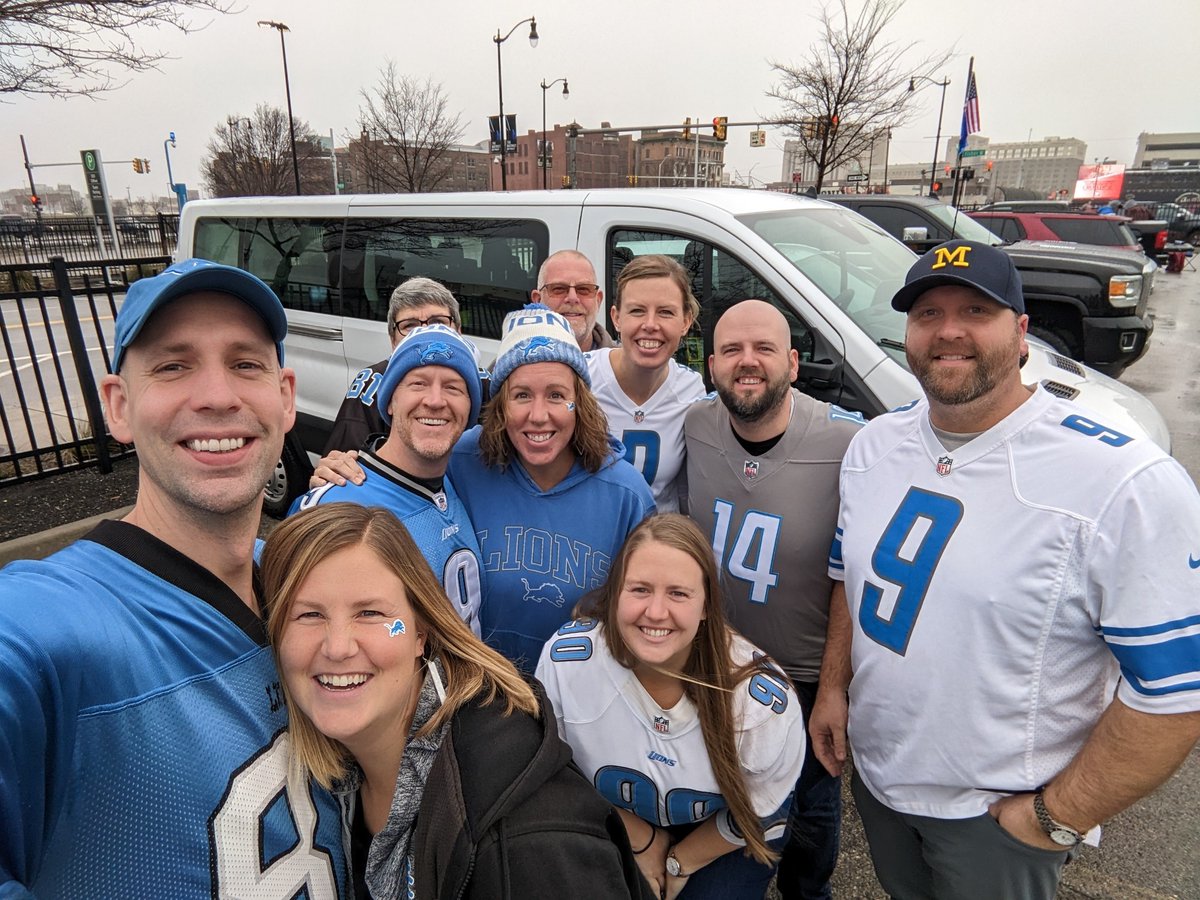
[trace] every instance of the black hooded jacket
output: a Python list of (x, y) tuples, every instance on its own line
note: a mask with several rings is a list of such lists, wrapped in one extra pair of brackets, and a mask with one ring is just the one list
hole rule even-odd
[(619, 816), (572, 763), (571, 748), (558, 738), (554, 713), (539, 684), (534, 683), (544, 715), (539, 721), (519, 711), (505, 718), (502, 704), (467, 703), (455, 715), (427, 779), (414, 833), (415, 893), (422, 900), (499, 900), (559, 897), (650, 900), (654, 895), (639, 871)]

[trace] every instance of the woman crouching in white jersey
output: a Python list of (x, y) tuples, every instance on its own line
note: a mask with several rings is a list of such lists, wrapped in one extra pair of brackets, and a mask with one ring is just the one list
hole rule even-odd
[(672, 358), (698, 315), (700, 306), (691, 291), (687, 271), (672, 258), (661, 255), (639, 256), (624, 267), (617, 279), (616, 299), (610, 313), (622, 339), (619, 347), (594, 350), (586, 355), (593, 392), (607, 418), (610, 432), (624, 444), (626, 460), (641, 472), (651, 488), (659, 512), (679, 511), (680, 474), (685, 462), (684, 412), (687, 405), (706, 394), (701, 376)]
[(544, 648), (537, 672), (557, 712), (561, 734), (573, 749), (577, 764), (622, 816), (643, 875), (665, 898), (763, 898), (775, 867), (794, 784), (804, 759), (804, 725), (799, 703), (785, 675), (725, 622), (712, 549), (697, 526), (683, 515), (669, 514), (647, 518), (628, 536), (604, 589), (580, 603), (585, 616), (563, 626)]

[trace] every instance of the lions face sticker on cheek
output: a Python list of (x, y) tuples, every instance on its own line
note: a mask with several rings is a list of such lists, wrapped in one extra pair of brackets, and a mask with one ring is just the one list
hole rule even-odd
[(394, 637), (405, 634), (406, 632), (406, 625), (402, 619), (396, 618), (389, 627), (389, 636)]

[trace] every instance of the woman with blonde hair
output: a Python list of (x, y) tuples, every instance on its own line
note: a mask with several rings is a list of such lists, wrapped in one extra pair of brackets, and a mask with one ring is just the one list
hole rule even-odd
[(649, 517), (628, 536), (603, 589), (580, 605), (584, 617), (563, 626), (546, 645), (537, 672), (557, 712), (561, 732), (574, 751), (577, 764), (622, 816), (643, 875), (665, 898), (762, 898), (773, 874), (791, 800), (791, 792), (803, 762), (806, 741), (800, 705), (786, 676), (725, 622), (713, 550), (694, 522), (676, 513)]
[(425, 897), (492, 898), (549, 896), (570, 883), (573, 894), (598, 898), (641, 896), (625, 835), (615, 814), (570, 765), (570, 752), (544, 717), (544, 697), (502, 657), (479, 642), (458, 615), (407, 531), (387, 509), (337, 502), (305, 511), (285, 521), (271, 535), (262, 553), (261, 571), (271, 639), (288, 708), (294, 777), (310, 777), (323, 787), (348, 796), (354, 809), (350, 836), (356, 895), (377, 900)]

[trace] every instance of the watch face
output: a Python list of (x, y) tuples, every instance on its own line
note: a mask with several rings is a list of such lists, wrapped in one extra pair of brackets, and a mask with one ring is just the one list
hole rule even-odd
[(1053, 841), (1065, 847), (1072, 847), (1079, 843), (1081, 839), (1079, 835), (1073, 831), (1060, 828), (1055, 828), (1048, 833)]
[(681, 867), (677, 859), (673, 856), (668, 856), (665, 861), (665, 868), (668, 875), (675, 877), (679, 876), (681, 871)]

